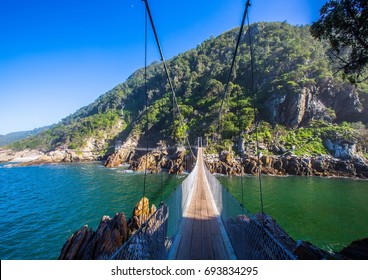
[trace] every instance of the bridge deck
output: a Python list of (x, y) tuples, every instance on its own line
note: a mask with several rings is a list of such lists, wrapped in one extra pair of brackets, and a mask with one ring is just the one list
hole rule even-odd
[(198, 176), (195, 180), (195, 184), (191, 201), (188, 209), (183, 218), (183, 230), (181, 233), (178, 248), (174, 257), (175, 259), (182, 260), (188, 259), (193, 260), (198, 260), (202, 259), (206, 260), (217, 259), (229, 259), (229, 254), (226, 247), (226, 243), (220, 229), (221, 225), (219, 223), (221, 222), (213, 207), (212, 201), (212, 197), (210, 193), (205, 175), (201, 150), (198, 151)]

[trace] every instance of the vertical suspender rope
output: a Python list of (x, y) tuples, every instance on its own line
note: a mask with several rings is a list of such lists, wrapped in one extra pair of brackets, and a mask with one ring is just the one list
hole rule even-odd
[[(145, 112), (146, 118), (146, 124), (145, 128), (146, 140), (146, 160), (145, 165), (144, 182), (143, 197), (145, 197), (146, 191), (147, 172), (148, 166), (149, 141), (148, 138), (148, 125), (149, 121), (148, 112), (149, 99), (148, 96), (147, 75), (147, 65), (148, 43), (148, 16), (150, 13), (149, 9), (145, 9), (145, 52), (144, 71), (145, 89), (146, 97), (145, 101), (146, 113)], [(164, 201), (163, 200), (163, 172), (161, 167), (160, 166), (161, 171), (160, 178), (160, 202)], [(156, 36), (156, 32), (154, 28), (155, 37)]]
[(255, 124), (256, 140), (256, 148), (258, 172), (259, 187), (260, 195), (261, 210), (262, 216), (262, 225), (264, 222), (264, 214), (263, 193), (262, 187), (261, 172), (261, 167), (260, 162), (261, 158), (260, 158), (258, 134), (258, 116), (256, 108), (256, 95), (254, 91), (254, 60), (253, 45), (252, 41), (250, 24), (249, 19), (249, 15), (247, 19), (248, 29), (249, 45), (251, 58), (250, 56), (251, 64), (251, 92), (253, 95), (253, 102), (254, 120)]
[[(144, 199), (146, 192), (147, 171), (148, 167), (148, 154), (149, 150), (148, 135), (148, 120), (149, 122), (148, 113), (148, 97), (147, 76), (147, 55), (148, 47), (147, 49), (148, 41), (147, 31), (148, 27), (147, 16), (147, 12), (145, 10), (145, 51), (144, 66), (144, 75), (145, 95), (146, 93), (145, 102), (145, 111), (146, 123), (145, 127), (146, 143), (146, 153), (145, 170), (144, 174), (143, 195), (143, 204), (144, 204)], [(143, 207), (142, 211), (144, 209), (144, 205), (143, 206)]]
[[(233, 72), (238, 51), (243, 32), (244, 27), (246, 18), (248, 13), (248, 10), (250, 6), (250, 0), (247, 0), (240, 28), (238, 35), (235, 49), (232, 60), (230, 69), (228, 75), (226, 84), (224, 90), (223, 97), (221, 101), (221, 104), (218, 117), (218, 135), (220, 135), (221, 129), (221, 125), (222, 121), (221, 120), (223, 109), (227, 95), (228, 89)], [(244, 201), (243, 180), (243, 168), (241, 165), (241, 179), (242, 201), (242, 205), (244, 205)], [(252, 81), (252, 93), (253, 91), (253, 79)], [(248, 29), (249, 27), (249, 16), (248, 18)]]
[(162, 167), (159, 168), (161, 169), (160, 176), (160, 187), (161, 185), (160, 194), (160, 202), (163, 202), (163, 172)]
[[(142, 196), (142, 214), (145, 207), (146, 185), (147, 178), (148, 158), (148, 150), (149, 152), (148, 143), (148, 98), (147, 77), (147, 47), (148, 43), (147, 36), (147, 13), (145, 10), (145, 24), (144, 43), (144, 47), (145, 51), (144, 58), (144, 87), (146, 96), (145, 101), (145, 111), (146, 123), (145, 127), (146, 145), (146, 156), (144, 175), (143, 189)], [(134, 255), (136, 255), (137, 254), (138, 246), (134, 246)], [(149, 207), (149, 205), (146, 206)]]
[[(240, 94), (238, 94), (237, 97), (237, 104), (238, 108), (237, 110), (238, 124), (240, 128), (238, 137), (239, 137), (238, 144), (242, 139), (242, 135), (243, 133), (241, 119), (241, 114), (240, 109), (241, 111), (240, 98)], [(243, 175), (244, 177), (243, 169), (242, 158), (240, 163), (241, 181), (241, 205), (243, 210), (243, 214), (245, 214), (244, 199), (244, 186)], [(239, 148), (238, 149), (239, 151)]]

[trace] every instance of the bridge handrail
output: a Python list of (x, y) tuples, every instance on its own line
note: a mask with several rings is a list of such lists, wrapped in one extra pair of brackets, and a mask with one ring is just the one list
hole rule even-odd
[[(240, 203), (234, 197), (227, 189), (223, 187), (216, 177), (212, 175), (204, 164), (205, 175), (216, 206), (226, 231), (234, 249), (237, 259), (245, 259), (254, 260), (271, 259), (280, 260), (285, 259), (289, 260), (296, 259), (294, 255), (278, 240)], [(198, 168), (198, 156), (196, 166), (186, 179), (182, 182), (159, 208), (119, 250), (115, 254), (111, 259), (128, 259), (132, 260), (143, 259), (166, 259), (170, 249), (175, 249), (176, 244), (173, 243), (178, 234), (180, 222), (187, 207), (190, 201), (194, 186), (194, 181), (197, 176)]]
[(217, 178), (209, 172), (208, 168), (204, 164), (205, 173), (212, 195), (221, 218), (231, 243), (232, 243), (237, 259), (259, 260), (266, 259), (283, 260), (281, 259), (292, 260), (296, 257), (282, 244), (257, 220), (255, 216), (250, 213), (225, 187), (221, 185)]
[(178, 232), (180, 222), (187, 207), (190, 201), (190, 197), (193, 190), (195, 177), (197, 176), (198, 165), (196, 165), (192, 171), (187, 177), (161, 205), (157, 211), (138, 229), (136, 233), (129, 238), (118, 250), (111, 259), (139, 260), (158, 259), (165, 259), (173, 243), (173, 241)]

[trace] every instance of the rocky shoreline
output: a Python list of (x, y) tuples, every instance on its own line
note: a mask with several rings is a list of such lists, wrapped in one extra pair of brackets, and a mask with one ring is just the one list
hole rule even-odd
[(45, 154), (41, 152), (40, 151), (27, 149), (28, 150), (21, 151), (5, 150), (0, 148), (0, 163), (20, 163), (33, 161)]
[(92, 162), (100, 160), (100, 155), (90, 151), (77, 151), (68, 149), (45, 152), (34, 150), (15, 151), (9, 150), (0, 150), (0, 163), (8, 163), (14, 166), (29, 166), (47, 164), (69, 163), (80, 162)]
[[(95, 231), (87, 225), (83, 226), (67, 239), (62, 248), (58, 260), (103, 260), (110, 259), (125, 242), (137, 231), (140, 226), (148, 220), (151, 215), (155, 213), (156, 208), (153, 204), (149, 208), (149, 201), (145, 196), (137, 203), (129, 220), (126, 219), (126, 215), (122, 212), (118, 213), (112, 218), (108, 216), (103, 216), (98, 227)], [(339, 252), (331, 252), (323, 250), (306, 241), (300, 240), (296, 241), (288, 235), (286, 231), (278, 225), (276, 221), (266, 214), (257, 213), (254, 217), (260, 223), (298, 260), (363, 260), (368, 259), (368, 238), (357, 240), (344, 248)], [(255, 221), (244, 215), (238, 215), (236, 219), (230, 218), (226, 221), (232, 235), (241, 237), (241, 228), (249, 226)], [(237, 251), (239, 249), (241, 257), (241, 248), (233, 248)], [(239, 242), (243, 242), (243, 239), (239, 238)]]
[[(231, 176), (240, 176), (244, 174), (258, 175), (260, 169), (261, 174), (276, 176), (286, 176), (290, 175), (303, 176), (334, 177), (342, 177), (360, 179), (368, 179), (368, 161), (361, 157), (355, 156), (348, 159), (340, 159), (328, 155), (322, 156), (308, 156), (300, 157), (289, 152), (283, 155), (277, 156), (270, 156), (262, 155), (259, 159), (255, 156), (247, 156), (234, 158), (230, 152), (223, 152), (219, 155), (215, 154), (205, 154), (204, 159), (207, 167), (211, 173), (221, 174)], [(142, 155), (134, 154), (134, 150), (120, 150), (108, 158), (105, 164), (106, 167), (115, 167), (124, 164), (130, 164), (130, 169), (136, 171), (144, 171), (145, 167), (153, 173), (159, 172), (164, 169), (171, 173), (182, 173), (191, 169), (195, 160), (188, 155), (186, 155), (184, 150), (172, 150), (158, 149)]]
[(186, 150), (181, 148), (158, 148), (151, 151), (147, 153), (138, 153), (132, 149), (126, 148), (122, 148), (109, 157), (108, 158), (105, 163), (105, 166), (109, 168), (114, 167), (120, 166), (122, 164), (130, 164), (129, 169), (135, 171), (143, 171), (146, 169), (153, 173), (157, 173), (162, 171), (160, 170), (164, 170), (170, 174), (181, 174), (191, 169), (195, 162), (194, 158), (186, 154)]
[[(368, 179), (368, 161), (362, 157), (356, 156), (346, 159), (337, 158), (328, 155), (320, 156), (297, 156), (289, 152), (279, 156), (262, 155), (258, 161), (258, 157), (253, 155), (245, 155), (242, 157), (235, 157), (229, 152), (223, 152), (219, 155), (215, 154), (204, 154), (204, 159), (207, 167), (211, 173), (216, 173), (231, 176), (241, 176), (242, 173), (247, 174), (256, 175), (260, 172), (262, 174), (276, 176), (286, 176), (290, 175), (303, 176), (334, 177), (342, 177), (358, 179)], [(191, 170), (196, 160), (188, 154), (185, 149), (179, 148), (158, 148), (146, 154), (145, 151), (135, 151), (134, 147), (120, 149), (108, 157), (104, 164), (108, 168), (115, 167), (125, 164), (129, 164), (129, 169), (135, 171), (144, 171), (146, 167), (150, 172), (154, 173), (161, 172), (162, 169), (171, 174), (180, 174)], [(26, 150), (19, 152), (8, 150), (0, 150), (0, 162), (5, 163), (13, 163), (17, 166), (28, 166), (33, 165), (101, 161), (101, 156), (90, 151), (77, 151), (64, 149), (66, 150), (61, 150), (51, 151), (46, 153), (34, 150)]]
[(256, 175), (260, 172), (261, 174), (277, 176), (285, 176), (289, 175), (306, 176), (331, 177), (343, 177), (364, 179), (368, 179), (368, 162), (362, 158), (357, 157), (347, 160), (339, 159), (329, 156), (305, 157), (300, 157), (290, 153), (280, 156), (260, 156), (259, 161), (257, 156), (245, 156), (242, 158), (234, 158), (226, 152), (221, 155), (205, 155), (204, 158), (207, 166), (211, 173), (215, 173), (232, 176), (241, 176), (242, 170), (246, 174)]

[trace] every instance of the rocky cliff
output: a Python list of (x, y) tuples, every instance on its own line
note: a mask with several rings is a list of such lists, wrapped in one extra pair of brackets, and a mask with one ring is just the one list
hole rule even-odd
[(266, 111), (262, 113), (267, 115), (269, 120), (274, 124), (282, 124), (288, 127), (293, 128), (309, 124), (311, 120), (323, 120), (327, 122), (341, 121), (356, 122), (360, 121), (368, 124), (366, 109), (360, 99), (365, 95), (361, 90), (352, 85), (331, 79), (327, 79), (316, 86), (304, 87), (299, 91), (281, 94), (277, 93), (270, 94), (265, 101), (265, 105)]
[(144, 222), (156, 211), (156, 207), (152, 204), (150, 209), (148, 199), (144, 197), (137, 204), (133, 211), (131, 218), (127, 221), (124, 212), (117, 213), (112, 219), (108, 216), (103, 216), (98, 227), (95, 231), (87, 225), (85, 225), (75, 232), (64, 244), (59, 257), (59, 260), (87, 260), (110, 259), (113, 255)]

